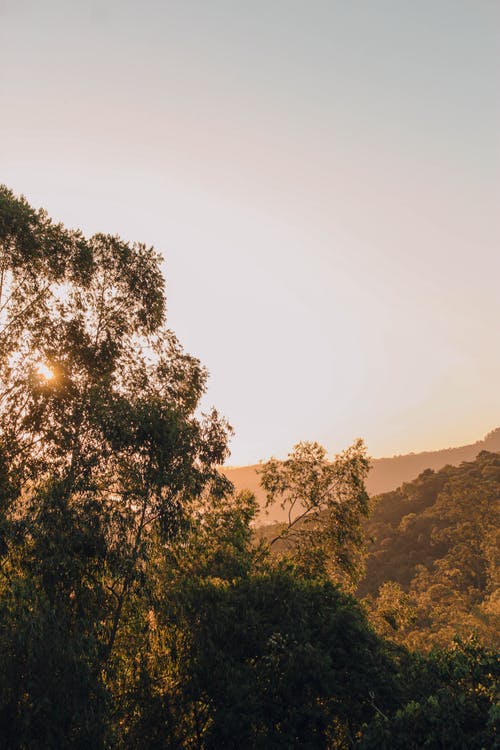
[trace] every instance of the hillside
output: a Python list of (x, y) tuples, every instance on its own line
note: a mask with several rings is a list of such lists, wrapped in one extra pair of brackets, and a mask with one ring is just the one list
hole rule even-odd
[[(457, 468), (449, 464), (437, 471), (426, 469), (415, 479), (390, 492), (381, 494), (375, 499), (373, 511), (365, 526), (368, 542), (365, 574), (357, 588), (357, 596), (365, 601), (373, 624), (382, 635), (409, 647), (425, 650), (434, 645), (445, 646), (451, 642), (455, 634), (465, 638), (473, 631), (485, 643), (495, 648), (499, 645), (500, 623), (499, 573), (500, 569), (500, 453), (481, 451), (473, 461), (462, 462)], [(270, 541), (280, 530), (280, 524), (261, 525), (257, 532), (258, 537)], [(288, 549), (278, 542), (275, 549), (278, 554), (286, 553)]]
[[(422, 472), (427, 469), (438, 470), (447, 465), (458, 466), (461, 462), (474, 460), (481, 451), (500, 452), (500, 427), (485, 435), (484, 439), (468, 445), (431, 451), (373, 459), (372, 466), (367, 481), (367, 487), (369, 494), (373, 496), (393, 490), (405, 482), (413, 480)], [(234, 484), (237, 490), (248, 489), (255, 494), (262, 508), (265, 503), (265, 495), (260, 486), (258, 472), (259, 464), (241, 467), (223, 467), (222, 471)], [(261, 523), (272, 523), (282, 520), (283, 513), (280, 508), (271, 508), (268, 514), (263, 511), (260, 518)]]
[[(500, 454), (483, 451), (473, 461), (463, 462), (457, 468), (449, 465), (436, 472), (428, 468), (414, 480), (391, 492), (380, 495), (367, 525), (368, 536), (371, 540), (368, 551), (366, 575), (359, 588), (359, 595), (375, 598), (375, 610), (381, 618), (398, 625), (403, 642), (411, 646), (424, 647), (426, 642), (447, 643), (456, 631), (464, 635), (473, 630), (491, 643), (495, 642), (500, 612), (500, 601), (498, 596), (500, 505)], [(414, 612), (406, 622), (397, 622), (405, 606)]]
[(423, 470), (430, 469), (436, 471), (447, 465), (457, 466), (465, 461), (473, 461), (481, 451), (500, 452), (500, 428), (497, 428), (486, 435), (484, 439), (468, 445), (433, 451), (428, 451), (385, 458), (374, 459), (367, 483), (369, 494), (374, 495), (390, 491), (403, 483), (416, 478)]

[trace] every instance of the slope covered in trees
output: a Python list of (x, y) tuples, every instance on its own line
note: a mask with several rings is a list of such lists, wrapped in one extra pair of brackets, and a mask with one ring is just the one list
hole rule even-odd
[(458, 466), (461, 462), (474, 460), (481, 451), (500, 452), (500, 427), (488, 433), (483, 439), (472, 444), (433, 451), (427, 451), (384, 458), (374, 459), (368, 481), (368, 488), (371, 495), (387, 492), (415, 478), (423, 471), (427, 469), (438, 470), (447, 465)]
[[(487, 645), (498, 649), (500, 626), (499, 571), (500, 527), (500, 454), (482, 451), (474, 461), (462, 463), (459, 467), (447, 466), (436, 472), (428, 469), (412, 482), (406, 483), (396, 490), (373, 499), (370, 516), (363, 520), (363, 535), (364, 566), (355, 592), (367, 605), (371, 620), (381, 634), (407, 646), (428, 650), (435, 645), (447, 646), (456, 634), (464, 636), (473, 632)], [(256, 536), (274, 544), (274, 551), (278, 556), (286, 552), (287, 523), (258, 526)], [(308, 531), (314, 537), (318, 532), (318, 525)], [(293, 545), (295, 541), (293, 537), (288, 541)]]
[(357, 579), (363, 540), (361, 520), (369, 510), (364, 480), (367, 464), (361, 444), (348, 449), (332, 467), (320, 445), (300, 445), (287, 466), (268, 466), (268, 492), (279, 501), (310, 509), (311, 525), (298, 546), (277, 558), (265, 542), (255, 543), (253, 528), (258, 503), (250, 493), (237, 494), (217, 469), (226, 456), (228, 427), (215, 411), (200, 418), (197, 408), (207, 374), (196, 359), (184, 353), (174, 334), (166, 328), (164, 285), (155, 251), (105, 234), (86, 238), (57, 224), (0, 186), (0, 657), (0, 748), (7, 750), (254, 748), (476, 748), (491, 747), (496, 733), (495, 687), (498, 679), (498, 661), (481, 643), (467, 638), (428, 656), (410, 651), (375, 631), (363, 606), (345, 589)]
[(472, 461), (462, 463), (459, 467), (447, 466), (437, 472), (427, 469), (416, 480), (378, 498), (366, 528), (373, 541), (369, 549), (366, 576), (360, 586), (360, 594), (378, 598), (377, 610), (380, 615), (385, 610), (389, 621), (398, 626), (399, 638), (410, 644), (423, 646), (435, 643), (448, 643), (453, 634), (476, 630), (488, 642), (493, 643), (499, 631), (500, 601), (499, 597), (500, 501), (500, 454), (483, 451)]

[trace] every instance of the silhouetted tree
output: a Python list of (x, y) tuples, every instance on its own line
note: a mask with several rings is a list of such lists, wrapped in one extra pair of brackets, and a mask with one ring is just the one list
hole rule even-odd
[(1, 585), (3, 674), (17, 677), (4, 686), (0, 733), (10, 738), (7, 747), (39, 747), (98, 747), (105, 739), (96, 719), (102, 712), (95, 702), (102, 699), (113, 668), (114, 648), (127, 600), (145, 572), (152, 535), (165, 539), (175, 533), (185, 501), (201, 494), (208, 484), (222, 491), (225, 486), (216, 469), (226, 456), (227, 427), (215, 412), (200, 420), (195, 413), (207, 376), (197, 360), (184, 354), (174, 335), (165, 328), (164, 284), (158, 254), (142, 245), (130, 245), (113, 236), (97, 235), (87, 240), (79, 232), (68, 232), (2, 187), (0, 194), (0, 460), (2, 581)]
[(317, 443), (299, 443), (283, 462), (273, 458), (263, 466), (261, 472), (261, 483), (267, 494), (268, 504), (279, 502), (288, 515), (288, 519), (279, 532), (270, 542), (272, 546), (279, 542), (282, 550), (289, 550), (311, 572), (328, 572), (333, 579), (350, 588), (358, 581), (363, 569), (365, 538), (363, 523), (369, 512), (368, 496), (364, 484), (369, 468), (369, 462), (363, 442), (359, 440), (332, 461), (328, 459), (325, 449)]

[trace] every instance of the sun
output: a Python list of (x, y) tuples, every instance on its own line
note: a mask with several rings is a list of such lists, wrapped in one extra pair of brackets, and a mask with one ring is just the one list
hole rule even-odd
[(44, 363), (38, 363), (36, 368), (38, 373), (42, 377), (47, 380), (54, 378), (54, 374), (53, 370)]

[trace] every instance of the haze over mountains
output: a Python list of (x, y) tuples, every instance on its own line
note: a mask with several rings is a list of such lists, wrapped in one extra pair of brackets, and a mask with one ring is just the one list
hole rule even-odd
[[(500, 427), (488, 433), (483, 439), (468, 445), (424, 452), (373, 459), (372, 466), (367, 481), (367, 488), (370, 495), (376, 495), (393, 490), (405, 482), (413, 480), (423, 471), (428, 468), (438, 470), (447, 465), (457, 466), (464, 461), (471, 461), (483, 450), (494, 452), (500, 452)], [(237, 490), (248, 489), (255, 494), (262, 508), (265, 504), (265, 494), (260, 486), (260, 482), (258, 472), (259, 464), (240, 467), (223, 467), (222, 471), (234, 484)], [(283, 511), (278, 507), (272, 507), (267, 514), (263, 510), (259, 519), (261, 523), (270, 523), (282, 521)]]

